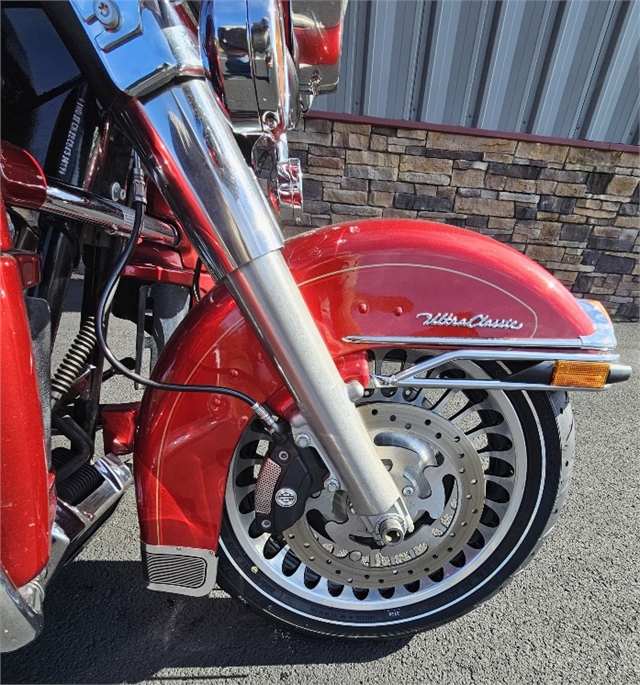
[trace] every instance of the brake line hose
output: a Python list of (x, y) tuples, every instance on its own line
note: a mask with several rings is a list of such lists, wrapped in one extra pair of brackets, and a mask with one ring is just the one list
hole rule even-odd
[(268, 410), (249, 396), (236, 390), (219, 386), (193, 385), (176, 384), (156, 381), (141, 376), (123, 365), (115, 356), (109, 347), (106, 338), (106, 320), (122, 270), (130, 258), (137, 243), (141, 230), (144, 213), (145, 198), (144, 189), (144, 176), (136, 153), (133, 173), (134, 181), (134, 203), (135, 217), (131, 234), (120, 257), (108, 279), (98, 304), (96, 320), (96, 331), (98, 343), (105, 357), (112, 367), (124, 376), (142, 385), (156, 389), (168, 391), (214, 393), (225, 395), (238, 399), (250, 405), (255, 414), (271, 428), (275, 429), (276, 424)]

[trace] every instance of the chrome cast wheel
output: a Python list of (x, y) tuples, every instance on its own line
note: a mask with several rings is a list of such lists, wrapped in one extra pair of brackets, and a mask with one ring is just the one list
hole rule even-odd
[[(254, 526), (253, 493), (262, 460), (272, 447), (268, 436), (253, 427), (246, 429), (235, 455), (227, 487), (227, 522), (222, 544), (232, 577), (242, 578), (243, 596), (259, 611), (267, 604), (279, 619), (305, 630), (358, 637), (385, 626), (385, 634), (410, 632), (441, 623), (445, 614), (461, 614), (479, 601), (469, 602), (469, 593), (484, 594), (507, 579), (502, 577), (514, 550), (521, 550), (535, 520), (546, 524), (551, 510), (540, 511), (548, 476), (559, 470), (546, 468), (550, 450), (559, 454), (558, 445), (547, 445), (542, 424), (526, 394), (470, 390), (423, 390), (408, 388), (368, 390), (358, 409), (383, 461), (401, 491), (416, 527), (399, 545), (379, 546), (351, 508), (348, 492), (322, 490), (308, 499), (304, 515), (282, 535), (272, 536)], [(424, 351), (377, 351), (372, 354), (372, 369), (389, 375), (424, 359)], [(455, 377), (492, 378), (489, 372), (474, 363), (439, 367), (432, 375)], [(531, 549), (542, 532), (537, 531)]]

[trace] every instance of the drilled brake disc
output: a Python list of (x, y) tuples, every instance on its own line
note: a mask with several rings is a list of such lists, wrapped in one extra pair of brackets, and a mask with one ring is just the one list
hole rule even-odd
[(456, 559), (474, 532), (481, 516), (485, 497), (483, 466), (474, 446), (466, 436), (447, 419), (418, 406), (385, 402), (363, 404), (358, 409), (382, 459), (403, 497), (416, 526), (401, 544), (380, 546), (366, 529), (360, 517), (353, 512), (347, 493), (340, 490), (332, 494), (325, 490), (308, 500), (304, 516), (285, 532), (285, 540), (299, 559), (313, 571), (340, 584), (360, 588), (375, 587), (380, 589), (408, 584), (426, 575), (434, 575), (448, 563), (456, 564)]

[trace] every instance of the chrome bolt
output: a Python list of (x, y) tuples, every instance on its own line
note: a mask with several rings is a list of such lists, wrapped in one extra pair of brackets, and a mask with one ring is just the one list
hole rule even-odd
[(272, 130), (276, 128), (279, 122), (277, 117), (274, 113), (268, 112), (264, 117), (264, 121), (268, 128)]
[(110, 188), (110, 194), (113, 201), (121, 201), (125, 200), (126, 196), (126, 192), (125, 191), (118, 182), (114, 182)]
[(324, 484), (325, 489), (329, 492), (333, 493), (340, 489), (340, 484), (337, 479), (333, 478), (329, 478)]
[(362, 558), (362, 554), (361, 552), (356, 550), (357, 551), (353, 551), (349, 554), (349, 558), (353, 561), (358, 561)]
[(297, 446), (304, 448), (308, 447), (311, 443), (311, 439), (309, 435), (304, 433), (300, 433), (295, 439)]
[(99, 22), (109, 30), (116, 30), (120, 25), (120, 16), (118, 8), (112, 0), (94, 0), (94, 12)]
[(285, 462), (289, 460), (289, 453), (283, 450), (278, 453), (278, 459), (283, 462)]
[(261, 527), (266, 530), (270, 529), (271, 527), (271, 522), (268, 520), (263, 520), (261, 523)]
[(413, 495), (414, 493), (414, 488), (411, 486), (407, 486), (403, 488), (402, 493), (405, 497), (409, 497)]

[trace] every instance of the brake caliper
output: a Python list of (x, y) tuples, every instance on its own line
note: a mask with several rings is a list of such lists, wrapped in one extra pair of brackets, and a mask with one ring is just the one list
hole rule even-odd
[(255, 493), (255, 508), (256, 522), (260, 530), (276, 535), (291, 527), (304, 513), (307, 500), (310, 496), (322, 490), (328, 473), (317, 454), (313, 448), (298, 448), (290, 437), (280, 443), (273, 443), (271, 451), (264, 460), (259, 473)]

